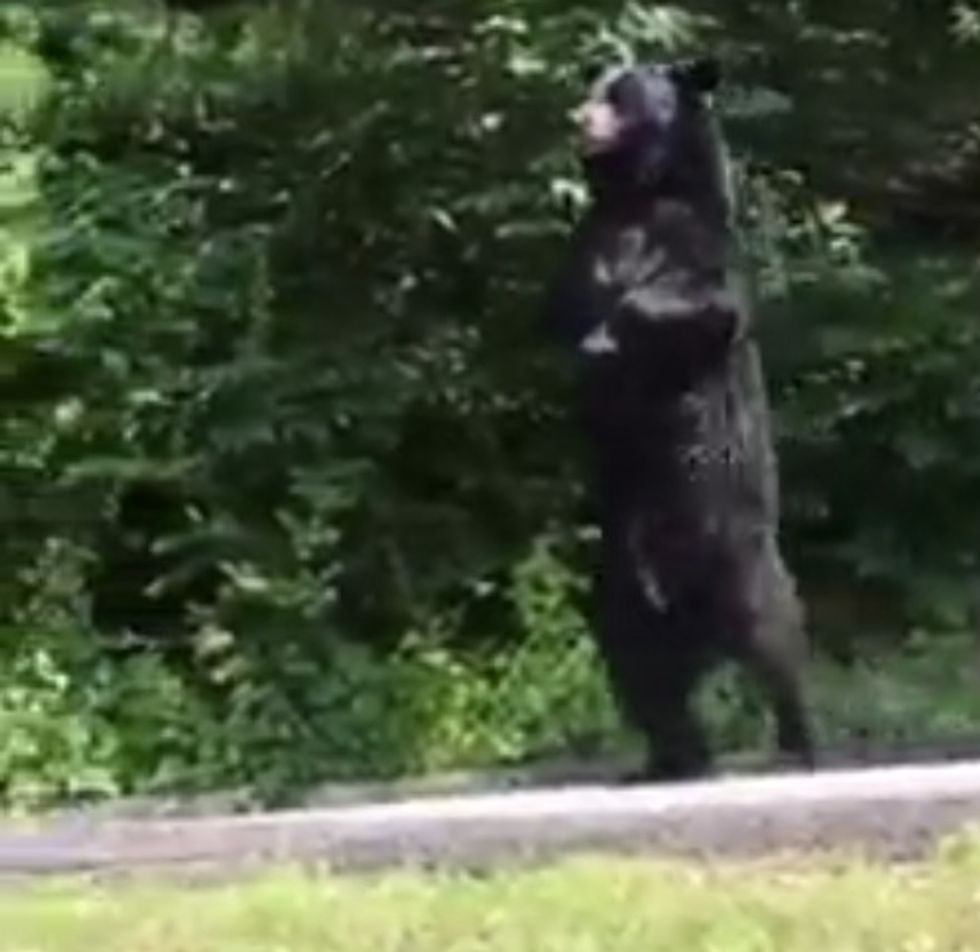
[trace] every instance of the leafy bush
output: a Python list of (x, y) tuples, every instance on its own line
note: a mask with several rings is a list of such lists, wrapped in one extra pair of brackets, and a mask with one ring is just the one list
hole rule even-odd
[[(532, 316), (570, 212), (583, 198), (564, 123), (584, 65), (595, 59), (721, 46), (732, 68), (723, 110), (781, 429), (787, 538), (823, 641), (842, 657), (861, 656), (868, 631), (893, 644), (915, 625), (962, 629), (977, 532), (976, 282), (969, 217), (977, 62), (967, 19), (914, 14), (882, 1), (855, 11), (830, 1), (798, 6), (481, 3), (423, 11), (401, 4), (233, 4), (207, 17), (167, 13), (151, 2), (75, 3), (6, 4), (0, 14), (0, 570), (0, 614), (12, 659), (9, 709), (36, 710), (18, 725), (6, 775), (11, 797), (41, 776), (44, 794), (236, 782), (276, 791), (337, 771), (391, 772), (517, 756), (546, 745), (606, 743), (613, 721), (578, 608), (588, 537), (566, 368), (540, 341)], [(721, 679), (715, 697), (727, 737), (756, 737), (752, 699)]]

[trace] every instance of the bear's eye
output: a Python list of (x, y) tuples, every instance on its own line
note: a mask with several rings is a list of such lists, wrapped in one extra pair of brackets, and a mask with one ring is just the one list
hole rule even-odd
[(616, 110), (622, 116), (632, 119), (638, 119), (642, 116), (644, 104), (644, 92), (643, 83), (635, 74), (627, 73), (616, 78), (609, 87), (606, 94), (606, 99)]

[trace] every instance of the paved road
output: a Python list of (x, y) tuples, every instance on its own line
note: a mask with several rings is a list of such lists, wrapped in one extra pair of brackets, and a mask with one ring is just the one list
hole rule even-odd
[(980, 821), (980, 762), (823, 771), (818, 774), (740, 777), (687, 785), (618, 787), (596, 785), (435, 797), (268, 813), (141, 820), (75, 815), (30, 832), (0, 827), (0, 877), (18, 877), (58, 873), (127, 873), (147, 871), (187, 874), (236, 872), (268, 862), (323, 862), (336, 869), (364, 869), (409, 863), (423, 866), (477, 868), (500, 862), (536, 860), (571, 851), (614, 851), (631, 854), (717, 856), (858, 848), (886, 858), (915, 858), (941, 838)]

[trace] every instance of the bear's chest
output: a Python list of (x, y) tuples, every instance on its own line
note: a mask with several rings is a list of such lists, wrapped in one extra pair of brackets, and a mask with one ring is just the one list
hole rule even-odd
[(654, 278), (668, 264), (665, 249), (655, 244), (647, 230), (639, 226), (625, 227), (607, 227), (598, 231), (588, 266), (588, 277), (591, 283), (601, 289), (613, 291), (636, 286)]

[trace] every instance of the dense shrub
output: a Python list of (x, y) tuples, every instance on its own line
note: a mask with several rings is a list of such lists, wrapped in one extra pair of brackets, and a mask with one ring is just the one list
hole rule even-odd
[[(581, 634), (580, 580), (590, 547), (563, 368), (539, 341), (533, 313), (568, 212), (582, 199), (564, 118), (587, 63), (625, 49), (673, 53), (719, 43), (731, 66), (723, 111), (781, 425), (787, 538), (826, 644), (849, 655), (867, 650), (855, 633), (899, 640), (912, 622), (961, 628), (979, 516), (976, 285), (973, 254), (976, 40), (969, 11), (914, 13), (891, 4), (726, 5), (443, 4), (437, 14), (401, 4), (234, 3), (202, 18), (142, 0), (4, 5), (0, 21), (0, 601), (12, 711), (35, 710), (3, 745), (7, 789), (128, 789), (229, 779), (280, 788), (332, 771), (418, 769), (468, 757), (508, 756), (610, 723)], [(539, 596), (526, 583), (529, 564), (559, 587)]]

